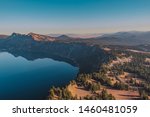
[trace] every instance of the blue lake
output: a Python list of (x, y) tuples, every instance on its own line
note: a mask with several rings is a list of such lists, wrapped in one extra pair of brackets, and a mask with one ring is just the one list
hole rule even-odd
[(38, 59), (32, 61), (26, 59), (22, 57), (16, 57), (9, 53), (5, 52), (0, 52), (0, 100), (4, 99), (5, 100), (9, 99), (14, 100), (18, 99), (21, 100), (26, 100), (30, 99), (37, 100), (46, 99), (48, 95), (49, 90), (51, 86), (63, 86), (69, 83), (69, 81), (75, 79), (79, 69), (65, 62), (62, 62), (51, 59), (50, 58)]

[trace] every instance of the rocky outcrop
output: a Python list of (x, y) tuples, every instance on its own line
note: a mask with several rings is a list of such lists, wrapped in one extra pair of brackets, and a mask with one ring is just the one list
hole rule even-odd
[(30, 36), (36, 41), (54, 41), (55, 39), (56, 38), (44, 35), (37, 34), (33, 33), (29, 33), (28, 36)]

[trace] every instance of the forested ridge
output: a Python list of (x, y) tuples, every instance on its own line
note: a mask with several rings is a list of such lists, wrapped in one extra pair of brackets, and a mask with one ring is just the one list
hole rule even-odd
[[(108, 90), (122, 91), (124, 91), (132, 93), (132, 92), (136, 94), (136, 96), (131, 98), (132, 99), (149, 99), (150, 93), (150, 61), (149, 63), (150, 55), (148, 54), (131, 52), (123, 48), (124, 49), (117, 49), (111, 48), (111, 51), (107, 52), (112, 54), (114, 56), (110, 57), (110, 58), (108, 63), (103, 63), (98, 71), (95, 71), (91, 73), (80, 73), (77, 77), (75, 81), (71, 81), (69, 85), (62, 89), (60, 88), (54, 88), (56, 87), (51, 88), (50, 92), (49, 99), (53, 99), (53, 95), (56, 99), (90, 99), (96, 100), (94, 99), (107, 100), (116, 99), (114, 95)], [(70, 86), (70, 85), (75, 86), (89, 92), (90, 95), (82, 96), (79, 97), (76, 93), (76, 95), (72, 95), (71, 91), (68, 90)], [(65, 90), (67, 93), (68, 98), (62, 94)], [(123, 59), (129, 59), (128, 62), (121, 62), (121, 60), (125, 60)], [(125, 73), (130, 75), (122, 77)], [(118, 57), (120, 61), (115, 63), (115, 60), (116, 62)], [(114, 62), (113, 66), (110, 65)], [(58, 93), (58, 89), (59, 89), (59, 95)]]

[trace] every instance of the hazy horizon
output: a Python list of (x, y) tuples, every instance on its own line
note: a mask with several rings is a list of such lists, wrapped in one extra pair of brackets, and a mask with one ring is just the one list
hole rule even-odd
[(88, 34), (109, 33), (127, 31), (150, 31), (150, 17), (149, 13), (150, 9), (150, 1), (144, 0), (87, 0), (32, 0), (12, 0), (14, 1), (6, 0), (1, 0), (0, 3), (0, 34), (4, 34), (9, 35), (15, 32), (25, 34), (32, 32), (42, 34)]
[(75, 37), (79, 35), (79, 36), (83, 37), (81, 36), (88, 36), (86, 37), (94, 35), (92, 36), (94, 36), (98, 35), (96, 36), (100, 35), (99, 36), (106, 34), (112, 34), (122, 32), (132, 32), (130, 33), (135, 32), (150, 32), (150, 30), (143, 31), (139, 30), (140, 31), (136, 30), (130, 30), (128, 31), (118, 31), (110, 32), (106, 32), (100, 33), (102, 32), (97, 33), (99, 32), (95, 33), (51, 33), (51, 32), (48, 34), (39, 33), (33, 32), (27, 32), (23, 33), (17, 32), (12, 32), (8, 34), (0, 33), (0, 35), (12, 35), (14, 33), (18, 34), (22, 34), (25, 35), (23, 34), (27, 35), (31, 33), (39, 34), (42, 35), (46, 35), (53, 36), (54, 34), (54, 38), (56, 35), (56, 38), (58, 34), (58, 36), (65, 35), (69, 35), (67, 36), (71, 35), (69, 36), (75, 36)]

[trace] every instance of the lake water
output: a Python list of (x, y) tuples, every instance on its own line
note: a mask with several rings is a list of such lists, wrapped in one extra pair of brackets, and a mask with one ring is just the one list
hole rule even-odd
[(58, 61), (48, 58), (41, 59), (37, 59), (33, 61), (30, 61), (22, 57), (16, 57), (6, 52), (0, 52), (0, 99), (16, 99), (22, 100), (25, 99), (32, 99), (36, 100), (41, 99), (46, 99), (48, 95), (48, 92), (51, 86), (63, 86), (69, 83), (70, 80), (75, 79), (76, 76), (78, 72), (78, 68), (71, 65), (67, 63)]

